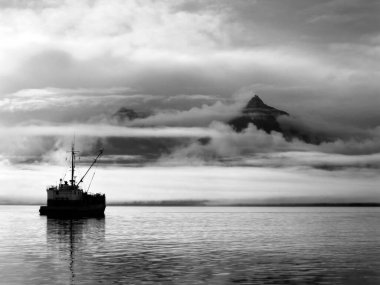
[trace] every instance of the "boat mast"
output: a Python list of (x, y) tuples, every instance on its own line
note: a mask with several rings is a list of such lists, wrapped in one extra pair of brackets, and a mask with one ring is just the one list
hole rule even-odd
[(74, 177), (75, 161), (75, 155), (74, 146), (74, 142), (72, 143), (71, 156), (72, 156), (71, 159), (72, 163), (71, 176), (71, 180), (70, 180), (72, 188), (75, 184)]

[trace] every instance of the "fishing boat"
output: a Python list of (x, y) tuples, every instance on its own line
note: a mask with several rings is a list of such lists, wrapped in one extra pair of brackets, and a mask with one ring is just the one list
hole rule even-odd
[[(46, 190), (47, 192), (47, 206), (41, 206), (39, 210), (40, 214), (52, 217), (103, 217), (106, 206), (106, 201), (105, 194), (98, 193), (94, 194), (88, 192), (89, 189), (85, 190), (82, 189), (81, 184), (88, 173), (103, 153), (101, 149), (98, 154), (81, 179), (76, 183), (75, 170), (76, 154), (78, 153), (74, 148), (74, 142), (71, 149), (71, 179), (68, 181), (64, 181), (64, 179), (60, 179), (58, 186), (48, 186)], [(90, 183), (91, 185), (92, 179)]]

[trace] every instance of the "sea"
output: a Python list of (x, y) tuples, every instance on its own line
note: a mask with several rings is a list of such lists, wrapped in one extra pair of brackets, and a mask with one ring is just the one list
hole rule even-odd
[(39, 215), (37, 206), (9, 206), (0, 206), (0, 284), (380, 284), (380, 208), (362, 207), (134, 207), (108, 206), (104, 218), (73, 219), (54, 219)]

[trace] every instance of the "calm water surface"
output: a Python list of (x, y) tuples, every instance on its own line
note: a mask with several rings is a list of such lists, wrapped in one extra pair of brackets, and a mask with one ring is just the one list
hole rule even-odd
[(105, 219), (57, 220), (39, 216), (37, 206), (0, 206), (0, 284), (227, 284), (380, 284), (380, 208), (329, 208), (211, 207), (107, 207)]

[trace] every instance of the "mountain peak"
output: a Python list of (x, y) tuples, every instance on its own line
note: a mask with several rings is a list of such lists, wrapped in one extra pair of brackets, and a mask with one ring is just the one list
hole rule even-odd
[(281, 115), (290, 115), (286, 112), (267, 105), (266, 105), (258, 95), (254, 95), (243, 109), (241, 115), (231, 120), (229, 123), (237, 131), (241, 131), (247, 128), (250, 123), (254, 124), (258, 129), (262, 129), (268, 133), (274, 131), (281, 132), (280, 126), (276, 118)]
[(118, 111), (113, 114), (112, 117), (117, 119), (119, 122), (127, 120), (130, 121), (141, 118), (145, 118), (146, 116), (146, 114), (140, 112), (136, 112), (135, 110), (129, 108), (123, 107), (121, 107)]
[(243, 110), (244, 115), (245, 114), (262, 113), (269, 113), (274, 116), (283, 115), (287, 115), (289, 114), (281, 110), (279, 110), (271, 106), (265, 104), (259, 96), (255, 94), (250, 100), (247, 104)]
[(266, 106), (260, 97), (256, 94), (255, 94), (250, 100), (247, 104), (245, 108), (247, 109), (248, 108), (257, 108), (264, 107)]

